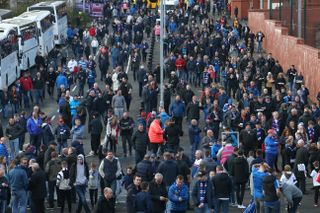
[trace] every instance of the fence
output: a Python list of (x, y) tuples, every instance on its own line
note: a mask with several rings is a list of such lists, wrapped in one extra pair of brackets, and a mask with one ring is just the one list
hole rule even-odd
[(320, 0), (268, 0), (267, 2), (268, 6), (267, 6), (269, 13), (269, 18), (281, 21), (282, 25), (289, 29), (289, 35), (305, 39), (304, 40), (305, 44), (318, 48), (320, 48), (320, 20), (319, 16), (320, 12)]

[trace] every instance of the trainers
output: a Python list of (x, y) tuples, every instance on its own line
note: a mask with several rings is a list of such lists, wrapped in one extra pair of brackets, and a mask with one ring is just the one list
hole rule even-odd
[(315, 207), (317, 207), (319, 205), (315, 203), (314, 206)]
[(90, 151), (88, 155), (85, 157), (92, 156), (94, 155), (94, 151)]
[(247, 208), (243, 205), (238, 205), (239, 210), (240, 209), (242, 209)]
[(237, 207), (238, 205), (235, 203), (231, 203), (232, 208), (233, 207)]

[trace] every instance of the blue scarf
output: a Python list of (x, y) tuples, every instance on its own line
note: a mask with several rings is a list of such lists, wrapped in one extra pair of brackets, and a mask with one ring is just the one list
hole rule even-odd
[(202, 182), (202, 180), (199, 184), (200, 192), (199, 191), (200, 197), (200, 203), (204, 203), (205, 202), (206, 192), (207, 184), (206, 182)]
[(308, 131), (309, 137), (312, 142), (314, 142), (314, 128), (308, 127)]
[(278, 134), (280, 130), (279, 127), (279, 121), (278, 120), (276, 121), (277, 120), (272, 120), (272, 130), (273, 128), (276, 132)]
[(257, 129), (257, 140), (260, 141), (262, 140), (262, 133), (261, 129)]

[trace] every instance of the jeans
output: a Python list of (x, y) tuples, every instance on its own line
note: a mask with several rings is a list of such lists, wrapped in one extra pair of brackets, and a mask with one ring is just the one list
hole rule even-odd
[(62, 149), (68, 147), (67, 141), (61, 141), (57, 143), (57, 150), (60, 155)]
[(0, 200), (0, 213), (5, 213), (6, 211), (7, 204), (7, 200)]
[(193, 162), (195, 159), (195, 153), (199, 146), (199, 142), (193, 142), (191, 145), (191, 158)]
[(274, 167), (277, 155), (277, 154), (266, 153), (265, 157), (266, 163), (271, 167), (269, 168), (273, 168)]
[(215, 213), (220, 213), (220, 210), (221, 208), (221, 212), (226, 213), (228, 213), (229, 207), (229, 202), (228, 198), (227, 200), (216, 199), (215, 206)]
[(211, 210), (209, 206), (207, 205), (209, 204), (204, 204), (204, 207), (200, 208), (196, 207), (195, 209), (195, 213), (211, 213)]
[(116, 180), (109, 181), (109, 180), (104, 179), (104, 187), (108, 187), (112, 189), (113, 193), (113, 197), (115, 198), (115, 194), (117, 189), (117, 184)]
[(41, 89), (36, 89), (34, 90), (36, 102), (37, 106), (40, 102), (41, 100), (42, 102), (43, 96), (43, 90)]
[(289, 208), (288, 209), (288, 213), (296, 213), (300, 202), (301, 202), (302, 198), (303, 197), (299, 197), (291, 199), (293, 200), (293, 205)]
[(114, 115), (117, 116), (118, 119), (120, 120), (122, 117), (124, 112), (124, 108), (114, 108)]
[(44, 202), (44, 198), (39, 198), (41, 199), (31, 199), (31, 212), (34, 213), (44, 213), (45, 211)]
[(75, 186), (78, 197), (79, 198), (77, 212), (80, 213), (82, 210), (82, 205), (84, 208), (86, 213), (90, 213), (90, 210), (86, 200), (86, 195), (85, 197), (86, 189), (86, 185), (77, 185)]
[(131, 136), (129, 135), (122, 135), (121, 138), (123, 150), (124, 155), (125, 154), (127, 154), (127, 142), (129, 146), (129, 152), (131, 156), (132, 152), (132, 149)]
[(143, 160), (144, 156), (146, 153), (146, 151), (136, 150), (135, 151), (135, 160), (136, 164)]
[(68, 206), (68, 212), (71, 213), (72, 209), (71, 200), (71, 190), (58, 190), (60, 191), (59, 193), (61, 197), (60, 200), (61, 211), (59, 212), (63, 213), (64, 211), (65, 204), (65, 200), (67, 200)]
[(89, 189), (90, 199), (91, 204), (92, 208), (97, 204), (98, 194), (98, 189)]
[(30, 135), (30, 144), (34, 145), (35, 146), (37, 151), (38, 151), (41, 144), (42, 139), (42, 135), (40, 134), (36, 134), (38, 135)]
[[(48, 200), (48, 204), (50, 207), (54, 207), (54, 192), (56, 188), (56, 181), (48, 181), (48, 194), (49, 192)], [(57, 190), (56, 191), (57, 193)]]
[(19, 148), (19, 138), (15, 138), (17, 139), (10, 140), (9, 144), (10, 142), (11, 156), (13, 160), (18, 154), (20, 149)]
[(236, 183), (236, 193), (237, 201), (238, 205), (242, 205), (243, 200), (245, 191), (246, 182), (242, 183)]
[(99, 145), (100, 145), (100, 141), (101, 135), (99, 134), (91, 134), (91, 149), (97, 156)]
[(12, 191), (11, 204), (12, 202), (12, 212), (17, 213), (24, 213), (26, 212), (27, 202), (27, 192), (24, 190), (20, 190), (18, 191)]
[(280, 203), (281, 202), (277, 201), (275, 202), (271, 205), (268, 203), (267, 205), (265, 201), (264, 204), (264, 213), (280, 213)]

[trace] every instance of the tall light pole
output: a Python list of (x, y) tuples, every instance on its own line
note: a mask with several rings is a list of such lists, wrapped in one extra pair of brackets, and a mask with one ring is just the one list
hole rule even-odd
[(165, 14), (164, 7), (164, 1), (166, 0), (161, 0), (160, 3), (160, 106), (163, 107), (164, 105), (164, 80), (163, 76), (164, 72), (164, 52), (163, 48), (164, 30), (165, 30), (164, 25), (164, 12)]

